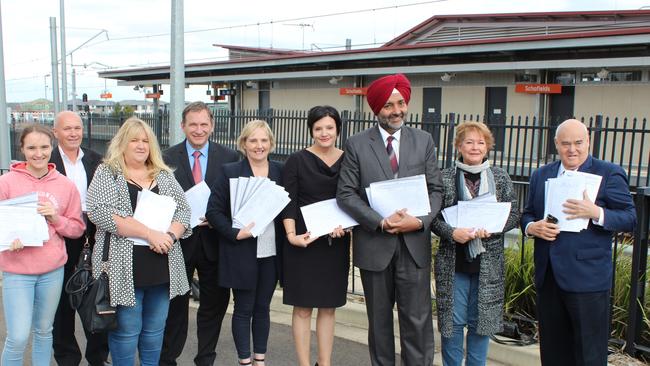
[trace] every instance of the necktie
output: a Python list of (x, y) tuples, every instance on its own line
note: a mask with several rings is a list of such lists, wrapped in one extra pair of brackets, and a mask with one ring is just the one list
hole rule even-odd
[(201, 165), (200, 164), (199, 157), (201, 156), (201, 152), (197, 150), (193, 154), (194, 158), (194, 162), (192, 170), (192, 175), (194, 179), (195, 184), (199, 183), (203, 180), (202, 177)]
[(387, 144), (386, 149), (389, 157), (391, 168), (394, 174), (395, 179), (398, 175), (398, 169), (399, 169), (396, 155), (392, 145), (392, 141), (395, 139), (392, 135), (387, 138)]

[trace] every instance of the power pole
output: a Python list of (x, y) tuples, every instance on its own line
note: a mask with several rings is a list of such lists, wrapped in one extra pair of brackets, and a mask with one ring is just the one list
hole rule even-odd
[(52, 79), (53, 103), (55, 115), (60, 112), (59, 85), (58, 84), (58, 58), (57, 51), (56, 28), (56, 20), (53, 16), (49, 18), (50, 26), (51, 50)]
[(185, 106), (184, 95), (185, 82), (184, 53), (184, 6), (183, 0), (172, 0), (172, 8), (171, 15), (172, 19), (171, 40), (171, 58), (170, 69), (171, 93), (169, 121), (169, 144), (170, 146), (181, 142), (183, 136), (180, 125), (183, 110)]
[(68, 97), (67, 88), (67, 72), (66, 57), (65, 28), (65, 11), (64, 0), (60, 0), (60, 28), (61, 50), (62, 60), (61, 58), (62, 86), (62, 103), (61, 110), (68, 110), (68, 105), (67, 101)]
[(0, 9), (0, 168), (8, 169), (11, 161), (10, 138), (9, 122), (7, 118), (6, 90), (5, 87), (4, 64), (2, 30), (1, 11)]

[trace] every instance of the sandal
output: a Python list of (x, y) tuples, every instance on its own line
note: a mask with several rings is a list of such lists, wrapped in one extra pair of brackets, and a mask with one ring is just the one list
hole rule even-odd
[(260, 358), (262, 359), (257, 358), (253, 358), (253, 362), (256, 366), (259, 363), (264, 364), (265, 362), (265, 358)]
[(244, 362), (241, 360), (239, 360), (239, 365), (243, 366), (252, 365), (252, 361), (250, 360), (246, 362)]

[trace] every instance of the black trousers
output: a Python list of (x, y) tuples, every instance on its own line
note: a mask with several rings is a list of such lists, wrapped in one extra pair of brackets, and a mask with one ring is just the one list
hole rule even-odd
[[(70, 256), (64, 268), (64, 284), (61, 296), (53, 324), (53, 349), (54, 357), (58, 365), (63, 366), (78, 366), (82, 358), (79, 346), (75, 337), (75, 317), (76, 312), (70, 305), (67, 294), (64, 292), (65, 284), (74, 272), (74, 268), (78, 258), (78, 256)], [(89, 364), (93, 366), (101, 366), (107, 358), (109, 354), (107, 336), (105, 333), (101, 334), (93, 334), (85, 332), (87, 342), (86, 344), (85, 357)]]
[(543, 365), (556, 366), (602, 366), (607, 365), (607, 356), (609, 332), (609, 310), (610, 290), (604, 291), (583, 293), (567, 292), (561, 289), (556, 283), (552, 269), (549, 264), (545, 277), (543, 285), (537, 292), (537, 309), (539, 325), (541, 361)]
[(369, 328), (368, 333), (370, 357), (372, 366), (396, 366), (394, 341), (393, 320), (393, 306), (397, 303), (400, 333), (401, 355), (401, 365), (410, 366), (429, 366), (433, 364), (434, 352), (434, 338), (432, 316), (430, 266), (418, 268), (402, 239), (390, 263), (384, 271), (375, 271), (361, 270), (361, 278), (365, 295)]
[[(198, 352), (194, 359), (195, 365), (213, 365), (216, 358), (216, 348), (222, 324), (230, 298), (230, 290), (218, 286), (218, 261), (208, 261), (201, 246), (195, 250), (192, 258), (185, 258), (188, 279), (191, 283), (195, 269), (198, 273), (200, 296), (200, 301), (197, 316), (197, 326)], [(186, 341), (188, 330), (188, 312), (190, 296), (186, 294), (174, 298), (170, 301), (160, 360), (160, 365), (176, 365), (176, 359), (181, 355)]]

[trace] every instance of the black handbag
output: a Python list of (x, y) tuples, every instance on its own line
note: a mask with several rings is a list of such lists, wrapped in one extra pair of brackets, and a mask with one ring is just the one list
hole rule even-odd
[(110, 306), (110, 300), (109, 279), (106, 270), (108, 262), (108, 250), (110, 242), (110, 233), (106, 232), (102, 257), (102, 268), (98, 278), (92, 278), (91, 251), (87, 242), (84, 245), (77, 268), (71, 277), (66, 283), (65, 290), (69, 297), (71, 306), (77, 310), (80, 316), (83, 326), (86, 331), (94, 334), (116, 329), (117, 327), (117, 318), (116, 307)]

